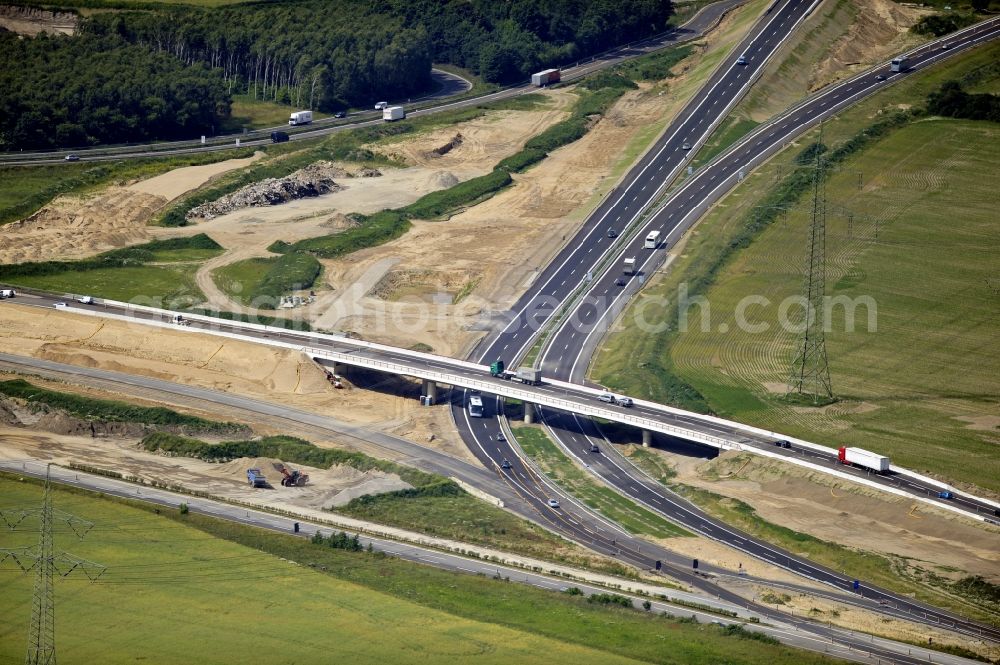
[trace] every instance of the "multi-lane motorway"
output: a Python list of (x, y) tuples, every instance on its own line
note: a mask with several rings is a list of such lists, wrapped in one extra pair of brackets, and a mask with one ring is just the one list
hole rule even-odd
[[(884, 81), (871, 71), (823, 92), (765, 126), (686, 181), (636, 234), (611, 239), (608, 230), (625, 231), (658, 197), (687, 162), (686, 143), (694, 150), (752, 82), (767, 57), (807, 13), (810, 4), (794, 0), (775, 4), (753, 32), (649, 152), (596, 211), (512, 311), (511, 324), (483, 343), (477, 355), (480, 360), (516, 359), (528, 348), (539, 325), (582, 286), (592, 298), (567, 318), (583, 325), (557, 327), (540, 358), (548, 375), (580, 382), (590, 353), (606, 322), (639, 285), (636, 279), (622, 288), (614, 283), (617, 271), (601, 272), (602, 259), (617, 267), (622, 256), (637, 256), (641, 273), (649, 274), (663, 260), (664, 250), (714, 201), (735, 184), (741, 172), (752, 168), (820, 119), (892, 82), (895, 75), (886, 71)], [(624, 534), (620, 529), (562, 495), (560, 508), (549, 507), (548, 500), (561, 494), (520, 455), (497, 419), (471, 419), (458, 398), (454, 407), (455, 419), (478, 457), (499, 475), (540, 521), (575, 540), (639, 566), (648, 568), (656, 558), (666, 562), (669, 574), (706, 589), (707, 581), (685, 569), (674, 555)], [(601, 436), (589, 421), (560, 412), (544, 412), (568, 451), (580, 458), (613, 487), (691, 528), (766, 560), (845, 589), (852, 577), (817, 567), (713, 521), (642, 475), (613, 452), (590, 453), (590, 437)], [(998, 631), (863, 585), (864, 595), (889, 604), (893, 612), (914, 613), (967, 633), (1000, 640)], [(911, 67), (919, 70), (946, 56), (997, 36), (996, 21), (949, 37), (953, 47), (946, 53), (933, 44), (911, 53)], [(772, 445), (770, 441), (713, 423), (639, 404), (635, 412), (709, 429), (713, 435), (735, 436), (748, 445)], [(661, 230), (665, 244), (658, 249), (642, 248), (644, 234), (652, 227)], [(305, 340), (293, 333), (272, 331), (264, 336), (299, 344), (316, 344), (315, 339)], [(488, 408), (499, 414), (500, 405), (487, 399)], [(816, 452), (796, 449), (788, 454), (811, 455)], [(745, 65), (734, 62), (739, 54), (747, 60)], [(246, 335), (246, 330), (233, 326), (235, 332)]]
[[(714, 201), (731, 189), (746, 173), (817, 122), (910, 73), (890, 71), (887, 65), (828, 88), (752, 134), (685, 182), (635, 233), (621, 240), (620, 231), (631, 227), (656, 200), (724, 113), (738, 98), (767, 57), (795, 23), (804, 6), (790, 1), (775, 9), (745, 46), (736, 51), (657, 143), (591, 217), (505, 317), (509, 323), (494, 336), (488, 337), (473, 356), (482, 363), (501, 358), (509, 362), (522, 358), (547, 320), (558, 312), (562, 322), (548, 338), (538, 362), (546, 375), (581, 384), (594, 346), (630, 296), (642, 285), (636, 277), (621, 286), (621, 262), (624, 257), (637, 257), (638, 276), (651, 274), (662, 262), (666, 251)], [(853, 586), (852, 575), (829, 570), (754, 540), (747, 535), (717, 523), (642, 474), (608, 446), (591, 420), (570, 413), (546, 410), (541, 414), (564, 450), (621, 493), (694, 530), (800, 574), (843, 588)], [(457, 404), (452, 411), (468, 445), (488, 465), (518, 458), (518, 447), (508, 436), (501, 439), (502, 421), (474, 422)], [(909, 54), (910, 71), (923, 69), (952, 54), (998, 37), (997, 19), (947, 37), (951, 48), (942, 50), (940, 43), (931, 43)], [(969, 622), (862, 584), (864, 592), (886, 603), (935, 616), (969, 630), (1000, 638), (1000, 631)], [(773, 446), (773, 442), (702, 421), (715, 435), (742, 436), (746, 445)], [(822, 463), (832, 463), (829, 454), (798, 447), (781, 453), (813, 457)], [(909, 489), (929, 493), (936, 490), (908, 477), (895, 479)], [(991, 514), (995, 507), (964, 497), (960, 498), (969, 508)], [(645, 236), (650, 230), (660, 231), (661, 241), (657, 248), (646, 247)], [(560, 312), (560, 305), (573, 299), (574, 307)], [(524, 474), (515, 466), (507, 472), (510, 477)], [(600, 453), (590, 452), (596, 442)]]

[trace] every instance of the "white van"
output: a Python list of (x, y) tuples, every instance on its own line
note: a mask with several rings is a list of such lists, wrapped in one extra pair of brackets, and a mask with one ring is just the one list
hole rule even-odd
[(646, 237), (644, 247), (651, 249), (656, 249), (659, 245), (660, 231), (656, 230), (657, 231), (650, 231)]

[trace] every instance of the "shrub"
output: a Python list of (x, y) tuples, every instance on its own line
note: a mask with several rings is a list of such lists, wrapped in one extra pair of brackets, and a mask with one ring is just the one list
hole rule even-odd
[(462, 182), (447, 189), (429, 193), (425, 195), (412, 204), (397, 211), (409, 218), (418, 218), (427, 219), (442, 216), (463, 206), (473, 204), (509, 185), (512, 181), (508, 171), (497, 169), (487, 174)]
[(139, 444), (146, 450), (151, 452), (158, 451), (215, 462), (227, 461), (243, 457), (274, 457), (293, 463), (326, 469), (336, 464), (348, 465), (361, 471), (378, 470), (399, 475), (401, 479), (417, 488), (428, 487), (430, 491), (449, 492), (443, 488), (433, 489), (440, 484), (455, 483), (440, 476), (372, 457), (358, 452), (316, 447), (310, 442), (290, 436), (273, 436), (255, 440), (231, 441), (218, 444), (210, 444), (197, 439), (183, 437), (163, 432), (157, 432), (146, 436)]
[(38, 387), (22, 379), (16, 379), (0, 382), (0, 393), (36, 404), (41, 404), (65, 411), (71, 415), (90, 421), (99, 420), (114, 422), (129, 422), (152, 425), (175, 426), (201, 431), (240, 431), (242, 427), (234, 423), (214, 421), (180, 413), (164, 407), (144, 407), (118, 401), (92, 398)]

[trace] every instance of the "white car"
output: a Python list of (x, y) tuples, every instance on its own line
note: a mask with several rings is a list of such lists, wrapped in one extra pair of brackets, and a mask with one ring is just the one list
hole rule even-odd
[(558, 501), (554, 499), (550, 499), (547, 501), (547, 505), (552, 508), (556, 509), (560, 507), (560, 505)]
[(615, 399), (615, 403), (623, 407), (629, 407), (633, 406), (633, 401), (631, 398), (624, 396), (617, 396)]
[(598, 400), (603, 402), (610, 403), (615, 403), (615, 396), (610, 393), (603, 393), (597, 397)]
[(737, 65), (744, 66), (748, 64), (747, 57), (742, 55), (737, 59), (736, 63)]
[(59, 309), (63, 309), (67, 308), (67, 303), (65, 302), (57, 302), (53, 304), (53, 307)]
[(388, 102), (384, 101), (379, 101), (381, 102), (376, 103), (374, 107), (375, 110), (383, 110), (388, 107)]
[(12, 298), (16, 297), (16, 293), (14, 289), (0, 289), (0, 299), (8, 298)]

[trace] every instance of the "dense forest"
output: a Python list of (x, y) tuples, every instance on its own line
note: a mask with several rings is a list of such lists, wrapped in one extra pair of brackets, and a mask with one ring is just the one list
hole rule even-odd
[(667, 0), (343, 0), (300, 0), (285, 2), (261, 2), (211, 8), (176, 6), (147, 10), (96, 12), (81, 20), (81, 36), (22, 39), (3, 36), (0, 63), (5, 64), (0, 95), (0, 144), (5, 150), (194, 136), (210, 132), (227, 111), (231, 94), (248, 94), (251, 98), (328, 111), (414, 96), (429, 89), (431, 62), (449, 63), (468, 69), (490, 82), (504, 84), (523, 79), (539, 68), (565, 64), (620, 44), (664, 31), (672, 10)]
[(95, 143), (139, 141), (155, 138), (190, 137), (209, 130), (218, 117), (228, 114), (230, 99), (221, 75), (199, 64), (186, 65), (172, 56), (127, 43), (117, 38), (89, 36), (75, 37), (41, 35), (32, 39), (23, 39), (0, 28), (0, 146), (6, 149), (33, 149), (57, 146), (81, 146)]

